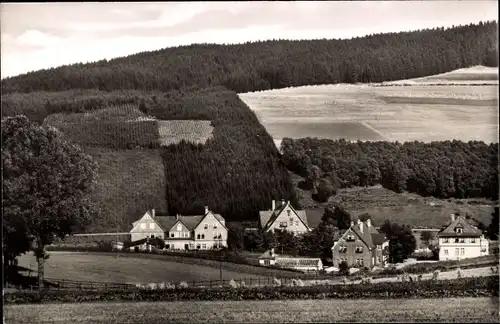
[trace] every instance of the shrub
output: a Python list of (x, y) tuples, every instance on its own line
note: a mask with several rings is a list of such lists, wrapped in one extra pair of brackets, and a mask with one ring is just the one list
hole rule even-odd
[(347, 263), (348, 262), (342, 261), (339, 265), (339, 274), (345, 276), (349, 274), (349, 267)]
[(232, 278), (229, 283), (229, 285), (230, 287), (235, 289), (239, 287), (238, 283), (236, 283)]
[(298, 287), (303, 287), (305, 286), (304, 282), (300, 279), (292, 279), (292, 281), (291, 286)]
[(436, 270), (433, 272), (433, 276), (432, 280), (436, 281), (437, 279), (438, 281), (439, 277), (440, 271), (438, 270)]
[(187, 283), (188, 282), (183, 281), (178, 284), (178, 288), (185, 289), (189, 287)]
[(274, 277), (273, 280), (273, 285), (277, 287), (280, 287), (281, 285), (281, 281), (278, 279)]
[(243, 280), (240, 284), (241, 289), (242, 288), (246, 288), (247, 287), (245, 282)]

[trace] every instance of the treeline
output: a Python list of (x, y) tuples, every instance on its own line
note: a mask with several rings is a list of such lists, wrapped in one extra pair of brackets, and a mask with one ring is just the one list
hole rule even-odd
[(497, 31), (497, 21), (447, 28), (438, 28), (407, 32), (372, 35), (345, 40), (308, 40), (294, 41), (282, 40), (230, 45), (220, 45), (202, 44), (170, 48), (87, 64), (77, 64), (33, 72), (1, 80), (2, 93), (42, 91), (63, 91), (77, 88), (110, 91), (123, 89), (156, 90), (165, 91), (190, 88), (200, 89), (215, 86), (224, 86), (236, 92), (244, 92), (293, 86), (338, 83), (377, 82), (419, 77), (436, 74), (474, 65), (498, 66)]
[(324, 201), (339, 188), (380, 184), (387, 188), (398, 192), (407, 191), (426, 196), (432, 196), (440, 198), (481, 198), (498, 199), (498, 144), (488, 144), (476, 141), (463, 142), (458, 140), (428, 143), (418, 142), (348, 142), (344, 140), (313, 139), (309, 138), (294, 140), (287, 138), (282, 141), (283, 160), (287, 168), (306, 178), (304, 185), (313, 190), (317, 199)]

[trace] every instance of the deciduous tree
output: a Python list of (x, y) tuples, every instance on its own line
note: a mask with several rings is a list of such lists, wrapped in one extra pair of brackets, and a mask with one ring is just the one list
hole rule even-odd
[[(57, 237), (62, 238), (86, 225), (97, 212), (89, 196), (96, 174), (97, 164), (77, 146), (64, 140), (58, 131), (35, 125), (24, 116), (17, 116), (2, 119), (3, 205), (3, 219), (6, 230), (6, 250), (10, 252), (10, 256), (27, 251), (29, 247), (34, 251), (38, 265), (39, 289), (43, 288), (44, 274), (44, 263), (48, 256), (44, 248)], [(16, 242), (20, 242), (22, 246), (12, 246)]]

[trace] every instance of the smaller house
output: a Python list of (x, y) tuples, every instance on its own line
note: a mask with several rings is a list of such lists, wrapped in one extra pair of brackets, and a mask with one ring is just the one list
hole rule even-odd
[(387, 260), (387, 255), (386, 248), (389, 244), (389, 240), (371, 224), (371, 219), (368, 219), (364, 222), (358, 219), (356, 224), (352, 221), (350, 227), (343, 234), (338, 241), (337, 239), (332, 248), (332, 256), (333, 266), (338, 268), (342, 262), (346, 262), (349, 267), (365, 267), (370, 269), (376, 266), (380, 267), (384, 266)]
[(289, 201), (282, 200), (280, 204), (277, 205), (275, 200), (272, 200), (271, 205), (271, 209), (266, 211), (259, 211), (259, 224), (261, 229), (265, 232), (277, 230), (285, 230), (297, 234), (308, 233), (312, 229), (308, 226), (306, 214), (304, 210), (297, 210), (291, 205)]
[(484, 256), (489, 254), (489, 242), (484, 236), (481, 230), (474, 226), (463, 216), (451, 214), (450, 223), (441, 230), (437, 235), (439, 239), (439, 260), (456, 260)]
[(287, 255), (279, 255), (275, 253), (274, 249), (271, 249), (262, 254), (259, 258), (259, 264), (265, 266), (274, 266), (284, 268), (297, 270), (305, 272), (318, 271), (322, 270), (323, 266), (322, 262), (320, 258), (298, 257), (291, 256)]

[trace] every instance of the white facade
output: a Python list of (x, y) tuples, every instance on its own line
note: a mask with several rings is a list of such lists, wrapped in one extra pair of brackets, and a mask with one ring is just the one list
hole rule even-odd
[(453, 260), (457, 260), (469, 258), (473, 258), (482, 256), (489, 255), (489, 241), (482, 236), (480, 237), (464, 237), (456, 238), (452, 237), (446, 238), (439, 238), (439, 261)]

